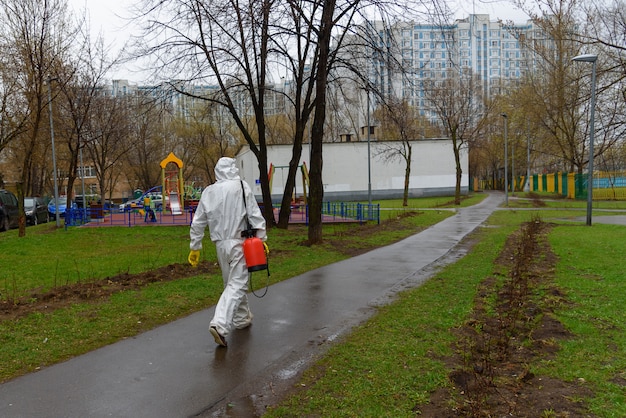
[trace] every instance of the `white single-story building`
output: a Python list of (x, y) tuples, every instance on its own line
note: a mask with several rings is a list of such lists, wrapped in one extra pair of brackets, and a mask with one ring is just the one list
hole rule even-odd
[[(391, 160), (382, 154), (385, 149), (401, 147), (402, 143), (394, 141), (379, 142), (352, 142), (323, 143), (323, 167), (324, 201), (346, 201), (367, 200), (371, 189), (371, 199), (401, 198), (403, 194), (406, 163), (399, 155)], [(409, 190), (409, 197), (437, 196), (453, 195), (455, 190), (455, 165), (452, 141), (447, 139), (412, 140), (412, 157)], [(268, 164), (274, 167), (271, 192), (273, 201), (277, 202), (281, 200), (288, 172), (288, 166), (292, 152), (292, 145), (268, 145)], [(259, 200), (262, 194), (260, 185), (258, 164), (255, 156), (246, 144), (236, 156), (241, 177), (249, 183)], [(468, 154), (466, 149), (461, 152), (462, 179), (461, 184), (461, 194), (467, 194), (469, 189), (468, 162)], [(304, 143), (300, 164), (309, 169), (309, 146)], [(296, 180), (296, 198), (303, 195), (302, 174), (299, 170)]]

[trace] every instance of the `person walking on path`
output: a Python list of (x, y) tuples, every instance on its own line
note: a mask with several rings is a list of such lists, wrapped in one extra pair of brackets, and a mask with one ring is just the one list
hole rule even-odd
[(244, 258), (242, 233), (249, 223), (256, 232), (256, 236), (264, 242), (267, 238), (265, 221), (249, 185), (241, 180), (235, 158), (221, 157), (215, 167), (216, 182), (203, 191), (190, 228), (190, 253), (187, 261), (194, 267), (200, 262), (200, 253), (205, 230), (208, 225), (211, 240), (215, 243), (218, 261), (222, 272), (224, 289), (216, 306), (214, 316), (210, 323), (209, 330), (218, 345), (227, 347), (226, 337), (233, 328), (242, 329), (251, 325), (253, 316), (249, 308), (247, 295), (249, 274)]

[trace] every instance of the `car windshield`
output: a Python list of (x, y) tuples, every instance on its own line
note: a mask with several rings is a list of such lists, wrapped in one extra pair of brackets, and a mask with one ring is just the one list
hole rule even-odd
[(25, 198), (24, 201), (24, 206), (27, 207), (31, 207), (35, 206), (35, 199), (29, 198)]
[[(67, 203), (67, 198), (65, 197), (59, 197), (58, 200), (58, 204), (61, 205), (66, 205)], [(52, 206), (53, 205), (55, 205), (55, 201), (53, 198), (51, 201)]]

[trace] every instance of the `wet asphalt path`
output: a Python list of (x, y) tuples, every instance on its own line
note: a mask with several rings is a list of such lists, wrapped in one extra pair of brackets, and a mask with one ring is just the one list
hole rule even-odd
[[(465, 254), (454, 248), (458, 242), (482, 223), (505, 198), (502, 193), (491, 193), (481, 204), (460, 210), (457, 214), (422, 232), (393, 245), (309, 272), (272, 286), (264, 298), (250, 297), (251, 309), (255, 316), (253, 326), (246, 330), (235, 331), (228, 336), (229, 348), (218, 348), (208, 332), (209, 321), (213, 314), (213, 307), (142, 334), (0, 385), (0, 417), (168, 417), (248, 417), (261, 414), (266, 404), (272, 403), (283, 389), (292, 384), (302, 370), (333, 341), (373, 314), (376, 306), (390, 302), (397, 291), (418, 285), (439, 267)], [(254, 279), (263, 281), (263, 273), (255, 273)]]

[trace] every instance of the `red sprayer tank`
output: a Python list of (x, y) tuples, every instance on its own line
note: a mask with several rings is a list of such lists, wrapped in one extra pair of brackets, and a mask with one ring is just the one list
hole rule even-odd
[(245, 238), (243, 245), (243, 250), (246, 263), (249, 272), (264, 270), (268, 267), (267, 263), (267, 259), (264, 246), (262, 240), (256, 237)]

